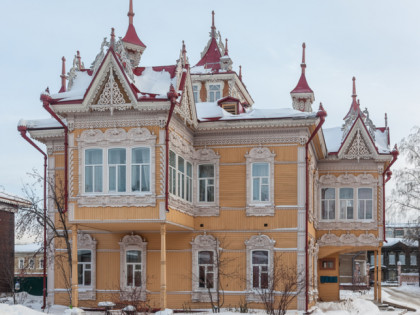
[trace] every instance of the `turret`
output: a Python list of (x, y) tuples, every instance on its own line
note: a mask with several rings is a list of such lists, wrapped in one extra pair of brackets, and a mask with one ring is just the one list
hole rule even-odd
[(132, 67), (138, 67), (141, 57), (143, 53), (146, 48), (146, 46), (139, 38), (134, 27), (133, 22), (134, 13), (133, 10), (133, 0), (130, 0), (129, 7), (128, 18), (129, 16), (129, 24), (128, 29), (125, 36), (122, 40), (125, 48), (131, 63)]

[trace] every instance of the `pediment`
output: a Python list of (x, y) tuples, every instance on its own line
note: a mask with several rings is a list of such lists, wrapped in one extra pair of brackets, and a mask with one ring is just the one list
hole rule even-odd
[(359, 160), (376, 159), (378, 156), (377, 150), (366, 128), (361, 120), (357, 119), (351, 129), (343, 143), (338, 153), (338, 157), (341, 159)]
[(175, 107), (175, 112), (180, 115), (183, 120), (188, 124), (192, 126), (197, 127), (198, 124), (196, 110), (194, 102), (193, 94), (192, 85), (190, 77), (187, 73), (184, 73), (185, 77), (185, 81), (182, 98), (179, 106)]
[(108, 52), (94, 78), (84, 100), (83, 105), (95, 111), (110, 111), (112, 115), (114, 110), (123, 110), (132, 108), (137, 105), (137, 101), (128, 81), (128, 79), (122, 70), (118, 62), (112, 53)]

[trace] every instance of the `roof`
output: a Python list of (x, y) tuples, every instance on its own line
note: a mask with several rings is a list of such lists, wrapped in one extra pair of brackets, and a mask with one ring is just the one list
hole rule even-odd
[(387, 242), (386, 241), (383, 245), (383, 247), (391, 247), (399, 243), (401, 243), (407, 246), (412, 247), (418, 247), (418, 241), (411, 241), (401, 238), (386, 238)]
[[(63, 128), (63, 127), (57, 120), (53, 118), (48, 118), (50, 119), (46, 119), (26, 120), (22, 119), (18, 122), (18, 126), (21, 126), (26, 127), (29, 129), (48, 129), (59, 128)], [(66, 125), (67, 123), (65, 119), (64, 118), (63, 121)]]
[(16, 244), (15, 247), (15, 252), (18, 253), (33, 253), (37, 252), (41, 249), (41, 245), (37, 243), (33, 243), (29, 244)]
[(27, 200), (11, 194), (3, 192), (0, 192), (0, 203), (2, 203), (15, 206), (30, 206), (31, 204), (31, 202)]
[(220, 59), (222, 56), (217, 43), (216, 38), (212, 37), (211, 40), (210, 44), (207, 50), (204, 54), (201, 59), (196, 65), (197, 66), (204, 66), (204, 69), (210, 69), (214, 71), (220, 70)]
[(296, 86), (291, 92), (292, 93), (313, 93), (312, 89), (309, 86), (306, 79), (304, 68), (302, 68), (302, 73), (297, 85)]
[(135, 28), (133, 24), (129, 24), (125, 37), (121, 40), (124, 42), (140, 46), (146, 48), (146, 46), (139, 38), (136, 32)]

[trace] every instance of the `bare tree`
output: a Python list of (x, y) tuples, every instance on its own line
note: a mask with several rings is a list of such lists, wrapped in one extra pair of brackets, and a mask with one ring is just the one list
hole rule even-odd
[(39, 197), (38, 188), (43, 182), (43, 177), (34, 171), (30, 175), (34, 179), (34, 183), (29, 183), (24, 185), (23, 189), (26, 199), (31, 202), (31, 206), (20, 210), (16, 218), (16, 233), (19, 239), (26, 235), (34, 235), (37, 241), (42, 240), (44, 222), (47, 228), (47, 249), (51, 249), (52, 242), (55, 242), (55, 247), (65, 248), (63, 251), (56, 251), (50, 252), (49, 259), (50, 264), (53, 261), (56, 267), (60, 272), (71, 304), (72, 298), (72, 289), (71, 285), (72, 271), (72, 260), (71, 241), (69, 233), (69, 227), (64, 203), (65, 197), (65, 193), (62, 182), (57, 178), (54, 180), (47, 180), (48, 196), (49, 202), (53, 204), (49, 208), (54, 210), (53, 214), (44, 215), (44, 210), (42, 204), (43, 200)]
[(262, 282), (259, 288), (254, 288), (263, 304), (267, 314), (274, 315), (285, 315), (290, 304), (305, 288), (305, 280), (303, 272), (298, 272), (296, 266), (289, 266), (279, 257), (274, 257), (272, 266), (268, 276), (268, 281)]

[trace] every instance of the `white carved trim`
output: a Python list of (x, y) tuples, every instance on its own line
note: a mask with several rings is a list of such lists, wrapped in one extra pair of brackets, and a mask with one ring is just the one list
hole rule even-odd
[(126, 286), (126, 251), (133, 250), (137, 250), (141, 251), (141, 264), (142, 266), (140, 295), (140, 299), (144, 301), (146, 299), (147, 281), (147, 269), (146, 271), (147, 263), (147, 245), (148, 243), (143, 240), (141, 236), (137, 235), (125, 235), (119, 243), (120, 247), (120, 287), (123, 292), (122, 293), (123, 297), (126, 292), (128, 293), (135, 288)]
[(357, 236), (351, 233), (341, 234), (339, 237), (335, 234), (329, 233), (322, 235), (322, 237), (318, 239), (317, 243), (320, 247), (331, 246), (368, 246), (379, 247), (379, 240), (374, 234), (365, 232), (367, 233)]
[[(274, 161), (275, 153), (270, 152), (269, 148), (263, 147), (258, 147), (250, 150), (250, 152), (245, 155), (246, 161), (246, 193), (247, 197), (246, 216), (264, 216), (268, 215), (273, 216), (275, 207), (274, 204)], [(252, 163), (263, 162), (269, 164), (269, 201), (264, 202), (252, 201)]]

